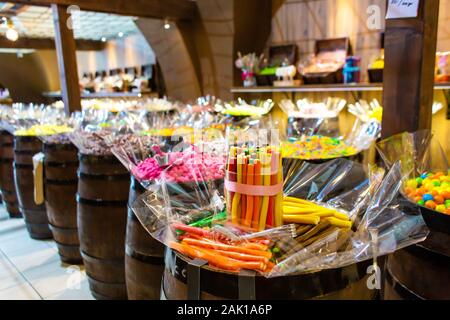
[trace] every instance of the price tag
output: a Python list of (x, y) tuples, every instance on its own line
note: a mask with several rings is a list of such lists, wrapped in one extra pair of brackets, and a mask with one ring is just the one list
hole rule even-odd
[(418, 9), (420, 0), (389, 0), (388, 5), (386, 19), (410, 18), (417, 17), (418, 13)]

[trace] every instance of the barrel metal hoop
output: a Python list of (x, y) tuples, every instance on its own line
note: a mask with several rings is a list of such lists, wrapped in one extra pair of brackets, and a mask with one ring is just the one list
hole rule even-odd
[(56, 150), (75, 151), (77, 150), (75, 146), (74, 145), (70, 143), (66, 144), (62, 144), (58, 143), (54, 144), (44, 143), (43, 145), (43, 149), (44, 151), (49, 150), (53, 151)]
[(80, 162), (97, 164), (102, 163), (111, 164), (111, 162), (118, 162), (117, 158), (113, 155), (96, 155), (84, 154), (78, 153), (78, 158)]
[(59, 227), (54, 225), (49, 222), (48, 224), (49, 224), (50, 229), (54, 229), (62, 232), (70, 231), (74, 232), (78, 232), (78, 228), (65, 228)]
[(386, 277), (386, 281), (391, 285), (393, 290), (398, 293), (401, 297), (403, 297), (408, 300), (425, 300), (424, 298), (416, 294), (411, 291), (406, 287), (399, 282), (392, 274), (392, 273), (389, 269), (389, 267), (387, 267)]
[(12, 142), (10, 143), (4, 143), (0, 144), (1, 147), (13, 147), (14, 144)]
[(0, 158), (0, 163), (3, 163), (8, 164), (14, 161), (14, 159), (12, 158)]
[(61, 180), (45, 179), (45, 183), (47, 184), (56, 185), (73, 185), (78, 183), (78, 179), (70, 180)]
[(142, 254), (138, 252), (137, 252), (128, 245), (126, 245), (125, 249), (125, 253), (129, 256), (138, 260), (142, 262), (151, 264), (155, 265), (159, 265), (163, 266), (165, 264), (164, 261), (164, 257), (162, 256), (151, 256)]
[(53, 167), (61, 167), (78, 166), (79, 164), (79, 162), (77, 161), (63, 162), (65, 163), (60, 162), (44, 161), (44, 166)]
[(13, 168), (22, 169), (33, 169), (33, 165), (31, 164), (22, 164), (14, 162), (13, 166), (15, 167)]
[(104, 180), (109, 181), (124, 180), (128, 180), (129, 178), (129, 174), (108, 175), (104, 174), (100, 175), (94, 174), (87, 174), (79, 171), (77, 172), (78, 178), (80, 178), (94, 180)]
[(442, 264), (445, 264), (450, 265), (450, 257), (447, 255), (432, 250), (432, 249), (425, 247), (419, 243), (415, 245), (404, 248), (407, 251), (415, 256), (425, 260), (430, 260), (437, 261)]
[(33, 155), (40, 152), (42, 150), (36, 149), (38, 150), (19, 150), (15, 149), (14, 152), (15, 154), (24, 155)]
[[(350, 272), (344, 269), (353, 268), (354, 272), (356, 267), (348, 266), (337, 269), (327, 269), (319, 272), (297, 276), (290, 276), (282, 277), (287, 291), (293, 289), (297, 292), (292, 294), (292, 296), (286, 299), (308, 299), (312, 297), (317, 297), (345, 289), (352, 283), (348, 277), (343, 275), (343, 272)], [(239, 281), (237, 275), (218, 271), (216, 269), (205, 266), (201, 268), (202, 276), (202, 291), (229, 299), (239, 299)], [(180, 271), (188, 269), (189, 258), (177, 253), (173, 250), (166, 248), (166, 270), (175, 278), (185, 284), (187, 284), (187, 278), (185, 272)], [(224, 288), (210, 281), (213, 275), (230, 282), (230, 287)], [(371, 261), (362, 261), (357, 264), (357, 269), (366, 270)], [(315, 287), (310, 290), (302, 291), (295, 290), (295, 286), (301, 283), (308, 287)], [(256, 283), (258, 287), (265, 282), (260, 276), (255, 276)], [(358, 271), (361, 276), (360, 281), (364, 279), (367, 275)], [(340, 277), (331, 283), (330, 283), (329, 278)], [(295, 278), (302, 277), (299, 279)]]
[(106, 207), (110, 206), (117, 207), (127, 206), (127, 200), (122, 201), (120, 200), (97, 200), (87, 199), (81, 198), (77, 193), (76, 198), (77, 202), (83, 204), (94, 206)]

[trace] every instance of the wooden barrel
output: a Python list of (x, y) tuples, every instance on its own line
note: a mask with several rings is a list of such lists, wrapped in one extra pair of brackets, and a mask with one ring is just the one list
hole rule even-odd
[[(369, 275), (366, 270), (372, 261), (366, 261), (336, 269), (331, 269), (294, 276), (288, 276), (272, 278), (266, 278), (262, 276), (240, 275), (233, 273), (219, 271), (206, 266), (200, 268), (188, 266), (189, 259), (167, 248), (166, 253), (166, 266), (163, 277), (162, 298), (173, 300), (181, 300), (188, 299), (188, 290), (193, 296), (198, 295), (200, 299), (211, 300), (238, 299), (266, 299), (270, 300), (275, 299), (291, 300), (306, 299), (347, 300), (351, 299), (364, 300), (375, 300), (378, 296), (378, 290), (368, 289), (367, 282)], [(188, 274), (197, 278), (188, 280)], [(192, 272), (188, 270), (194, 268)]]
[(42, 143), (37, 137), (25, 136), (14, 136), (14, 179), (18, 198), (19, 208), (25, 220), (26, 226), (31, 238), (36, 239), (52, 239), (52, 234), (48, 222), (45, 206), (45, 204), (37, 205), (34, 201), (34, 189), (33, 166), (32, 158), (34, 154), (41, 152), (42, 148)]
[(43, 149), (45, 156), (44, 164), (45, 188), (45, 203), (50, 227), (62, 262), (73, 264), (81, 264), (82, 262), (79, 245), (77, 222), (77, 208), (76, 197), (78, 180), (77, 175), (78, 163), (77, 150), (73, 144), (50, 144), (44, 143)]
[(384, 295), (384, 300), (450, 300), (450, 235), (432, 230), (424, 242), (417, 244), (395, 252), (387, 257), (385, 276)]
[(10, 218), (19, 218), (23, 215), (20, 213), (14, 180), (13, 163), (14, 159), (14, 155), (13, 142), (14, 142), (13, 135), (6, 131), (0, 131), (0, 188), (2, 199), (5, 204), (6, 209), (9, 214)]
[(130, 186), (128, 216), (126, 233), (125, 262), (125, 269), (128, 298), (131, 300), (156, 300), (160, 299), (161, 280), (164, 267), (164, 246), (150, 235), (143, 227), (130, 207), (136, 199), (136, 198), (145, 192), (145, 190), (136, 179), (132, 177)]
[(127, 295), (125, 282), (124, 259), (125, 238), (127, 214), (127, 203), (129, 191), (130, 179), (129, 173), (114, 156), (100, 156), (79, 154), (78, 191), (77, 197), (78, 225), (81, 252), (92, 294), (97, 299), (126, 299)]

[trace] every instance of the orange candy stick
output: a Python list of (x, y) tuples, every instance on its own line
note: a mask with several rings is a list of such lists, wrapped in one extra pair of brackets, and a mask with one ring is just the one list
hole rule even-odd
[[(261, 198), (260, 196), (254, 196), (253, 199), (253, 206), (252, 223), (252, 227), (256, 229), (258, 227), (260, 211)], [(261, 161), (257, 158), (254, 163), (254, 185), (260, 185), (262, 184), (261, 173)]]

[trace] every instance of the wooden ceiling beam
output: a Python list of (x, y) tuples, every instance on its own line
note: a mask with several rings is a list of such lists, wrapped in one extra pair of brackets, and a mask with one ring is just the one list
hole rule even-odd
[[(20, 37), (17, 41), (13, 42), (9, 40), (2, 36), (0, 36), (0, 48), (15, 49), (55, 49), (55, 40), (51, 38), (26, 38)], [(99, 51), (103, 50), (106, 46), (105, 42), (90, 40), (82, 40), (80, 39), (75, 41), (76, 43), (76, 49), (80, 51)]]
[(65, 6), (77, 5), (81, 10), (132, 16), (162, 19), (168, 18), (177, 20), (179, 19), (188, 20), (195, 19), (198, 13), (195, 1), (185, 0), (94, 0), (96, 1), (88, 0), (8, 0), (8, 2), (39, 6), (49, 6), (53, 4)]

